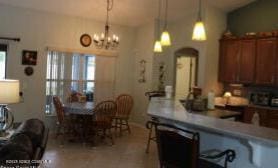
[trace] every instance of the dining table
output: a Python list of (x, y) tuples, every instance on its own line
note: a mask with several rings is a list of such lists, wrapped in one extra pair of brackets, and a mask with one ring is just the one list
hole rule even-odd
[(81, 138), (81, 141), (86, 142), (87, 141), (87, 137), (89, 133), (90, 129), (89, 129), (92, 124), (93, 120), (94, 112), (94, 102), (67, 102), (63, 104), (63, 108), (66, 116), (67, 115), (68, 115), (73, 123), (72, 122), (73, 128), (73, 130), (72, 130), (76, 136), (74, 137), (79, 137), (80, 140)]

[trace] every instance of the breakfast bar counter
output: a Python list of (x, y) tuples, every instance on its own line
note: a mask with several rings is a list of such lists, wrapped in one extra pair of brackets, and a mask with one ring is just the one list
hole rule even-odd
[(198, 131), (201, 133), (201, 150), (207, 148), (213, 147), (234, 148), (239, 151), (236, 151), (242, 155), (237, 164), (231, 167), (239, 167), (244, 165), (244, 168), (262, 167), (265, 168), (272, 167), (274, 163), (278, 165), (277, 159), (271, 159), (271, 157), (267, 157), (271, 152), (271, 155), (278, 155), (278, 130), (264, 127), (257, 126), (249, 124), (222, 119), (215, 117), (207, 116), (202, 114), (198, 114), (198, 112), (187, 112), (179, 100), (162, 98), (152, 98), (152, 100), (150, 101), (147, 113), (152, 117), (156, 118), (163, 122), (171, 123), (175, 125)]

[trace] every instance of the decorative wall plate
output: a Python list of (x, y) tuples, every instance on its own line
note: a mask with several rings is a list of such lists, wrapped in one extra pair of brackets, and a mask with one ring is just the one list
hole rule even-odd
[(88, 34), (83, 34), (82, 36), (81, 34), (80, 41), (80, 42), (83, 47), (87, 47), (91, 45), (92, 41), (92, 39), (90, 35)]
[(29, 66), (25, 68), (24, 71), (27, 76), (31, 76), (32, 75), (34, 71), (32, 67)]

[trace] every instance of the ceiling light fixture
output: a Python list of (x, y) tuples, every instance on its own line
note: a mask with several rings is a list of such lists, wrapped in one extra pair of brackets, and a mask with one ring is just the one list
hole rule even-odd
[(164, 46), (170, 46), (171, 44), (171, 40), (169, 32), (167, 31), (168, 25), (168, 0), (165, 0), (165, 14), (164, 23), (165, 21), (164, 25), (164, 29), (161, 35), (161, 45)]
[(158, 0), (159, 4), (158, 7), (159, 5), (158, 12), (158, 16), (157, 25), (158, 23), (157, 30), (157, 40), (155, 41), (154, 48), (154, 52), (156, 53), (160, 53), (164, 50), (162, 50), (162, 46), (160, 40), (159, 41), (160, 26), (160, 20), (161, 6), (161, 0)]
[(202, 21), (201, 16), (201, 0), (199, 0), (199, 6), (198, 17), (193, 30), (192, 40), (201, 41), (205, 41), (206, 39), (206, 34), (204, 24)]
[(110, 37), (109, 36), (109, 27), (110, 29), (109, 22), (109, 11), (111, 11), (113, 7), (113, 0), (107, 0), (106, 17), (105, 32), (100, 35), (94, 34), (94, 42), (96, 47), (100, 49), (104, 48), (107, 49), (112, 49), (116, 48), (119, 44), (119, 37), (117, 35), (113, 34), (112, 38)]

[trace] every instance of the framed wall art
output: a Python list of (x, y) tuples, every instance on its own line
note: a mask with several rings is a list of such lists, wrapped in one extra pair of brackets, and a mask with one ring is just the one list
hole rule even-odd
[(37, 63), (37, 51), (23, 50), (22, 53), (22, 65), (36, 65)]

